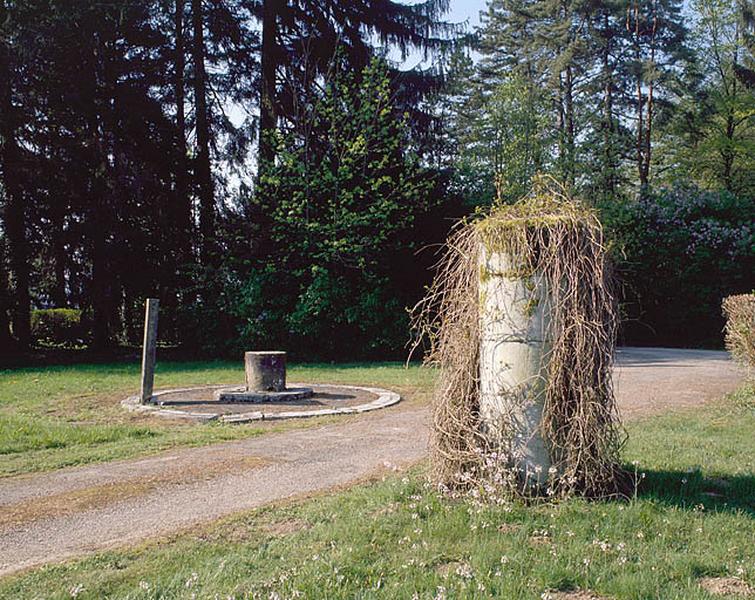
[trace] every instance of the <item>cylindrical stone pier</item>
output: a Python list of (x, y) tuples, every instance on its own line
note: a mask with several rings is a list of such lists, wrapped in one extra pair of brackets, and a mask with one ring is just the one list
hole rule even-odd
[(537, 274), (521, 274), (506, 254), (482, 247), (480, 263), (480, 410), (484, 431), (493, 443), (500, 443), (503, 451), (508, 450), (510, 463), (521, 470), (527, 485), (540, 485), (546, 482), (551, 462), (547, 446), (540, 429), (543, 411), (546, 370), (544, 362), (547, 346), (548, 293), (542, 278)]
[(245, 352), (244, 359), (245, 364), (246, 390), (251, 392), (262, 391), (283, 392), (286, 388), (286, 353), (282, 351), (255, 351), (253, 352)]

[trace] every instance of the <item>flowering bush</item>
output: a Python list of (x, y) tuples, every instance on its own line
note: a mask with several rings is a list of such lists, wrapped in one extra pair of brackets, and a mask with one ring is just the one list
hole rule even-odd
[(678, 346), (721, 346), (723, 323), (720, 309), (722, 298), (733, 293), (747, 291), (752, 288), (752, 274), (755, 270), (755, 204), (751, 198), (741, 198), (724, 191), (708, 192), (686, 185), (658, 191), (642, 199), (605, 207), (604, 219), (613, 243), (613, 252), (623, 286), (624, 343)]

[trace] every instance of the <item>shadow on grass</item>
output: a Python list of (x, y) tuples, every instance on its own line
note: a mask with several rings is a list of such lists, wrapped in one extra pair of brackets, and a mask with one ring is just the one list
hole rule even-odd
[(698, 468), (685, 471), (643, 470), (644, 476), (641, 480), (637, 492), (637, 497), (654, 501), (660, 504), (691, 510), (702, 507), (707, 511), (742, 512), (755, 519), (755, 474), (748, 475), (705, 476)]

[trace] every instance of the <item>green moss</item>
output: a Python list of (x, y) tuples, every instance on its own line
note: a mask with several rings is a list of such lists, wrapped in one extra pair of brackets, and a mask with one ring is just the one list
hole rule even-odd
[(536, 297), (532, 297), (526, 301), (523, 312), (529, 318), (533, 316), (537, 310), (539, 305), (539, 301)]

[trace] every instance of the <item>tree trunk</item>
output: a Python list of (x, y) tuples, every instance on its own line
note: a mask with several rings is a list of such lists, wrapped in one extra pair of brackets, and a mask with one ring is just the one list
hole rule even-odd
[[(635, 146), (637, 167), (639, 182), (640, 194), (645, 195), (648, 185), (648, 169), (647, 142), (650, 138), (649, 134), (650, 120), (646, 125), (645, 102), (645, 96), (643, 92), (643, 60), (640, 3), (636, 0), (633, 5), (634, 27), (634, 55), (637, 66), (636, 83), (635, 89), (637, 106), (637, 126)], [(652, 104), (648, 104), (648, 115), (652, 108)], [(650, 90), (652, 91), (652, 84)]]
[(101, 350), (106, 348), (111, 344), (113, 335), (113, 320), (115, 308), (113, 300), (113, 279), (115, 275), (111, 266), (109, 237), (112, 229), (110, 204), (113, 191), (113, 175), (108, 156), (108, 145), (106, 141), (106, 113), (111, 110), (112, 97), (106, 81), (106, 45), (98, 34), (93, 38), (91, 74), (91, 104), (88, 119), (88, 132), (94, 152), (93, 161), (93, 175), (88, 219), (92, 246), (92, 272), (91, 293), (93, 314), (92, 345), (95, 349)]
[(565, 107), (566, 129), (567, 172), (567, 180), (570, 186), (574, 187), (576, 173), (575, 130), (574, 108), (573, 95), (573, 73), (570, 65), (565, 68)]
[(613, 114), (613, 74), (610, 62), (611, 38), (609, 14), (606, 11), (603, 16), (603, 24), (604, 44), (602, 56), (602, 64), (604, 89), (603, 108), (604, 112), (603, 119), (604, 166), (603, 183), (603, 191), (606, 196), (614, 196), (616, 185), (616, 171), (614, 143), (616, 144)]
[(13, 280), (13, 303), (12, 318), (13, 332), (20, 346), (25, 349), (30, 343), (30, 309), (28, 243), (26, 235), (26, 219), (22, 186), (20, 179), (21, 167), (21, 153), (16, 138), (16, 113), (12, 100), (12, 69), (10, 48), (4, 43), (0, 43), (0, 164), (2, 171), (6, 200), (4, 211), (4, 225), (8, 248), (10, 273)]
[(179, 263), (185, 264), (191, 261), (192, 220), (191, 211), (191, 201), (188, 191), (188, 180), (186, 159), (185, 88), (185, 53), (184, 15), (185, 5), (184, 0), (175, 0), (174, 24), (175, 28), (175, 49), (174, 64), (175, 74), (174, 87), (176, 110), (176, 152), (175, 181), (176, 211), (175, 215), (179, 249)]
[[(644, 188), (649, 184), (652, 160), (652, 135), (654, 112), (654, 79), (655, 75), (653, 72), (648, 83), (647, 113), (645, 133), (644, 158)], [(652, 6), (653, 14), (653, 18), (650, 42), (650, 63), (655, 69), (656, 49), (656, 39), (658, 22), (656, 1), (654, 0)]]
[(53, 223), (52, 255), (54, 270), (54, 284), (52, 292), (52, 301), (56, 307), (63, 307), (67, 306), (66, 282), (65, 277), (66, 254), (63, 240), (64, 230), (64, 215), (56, 208), (52, 214)]
[(726, 128), (725, 134), (728, 142), (720, 152), (722, 160), (722, 182), (726, 190), (730, 192), (734, 192), (733, 172), (734, 154), (732, 149), (735, 136), (735, 124), (733, 111), (727, 107)]
[(210, 142), (209, 122), (206, 92), (207, 82), (205, 66), (205, 50), (202, 0), (192, 0), (194, 81), (197, 148), (196, 165), (196, 178), (199, 191), (199, 208), (202, 260), (205, 265), (210, 264), (214, 253), (215, 241), (215, 206), (209, 148)]
[(258, 174), (262, 173), (266, 167), (274, 161), (275, 153), (271, 138), (275, 131), (277, 124), (276, 95), (276, 70), (278, 58), (277, 53), (277, 15), (279, 11), (280, 0), (263, 0), (262, 37), (260, 97), (260, 122), (259, 133)]
[(6, 263), (5, 240), (0, 236), (0, 355), (5, 351), (12, 351), (13, 341), (10, 330), (10, 321), (9, 317), (12, 305), (9, 289), (8, 275), (6, 269)]

